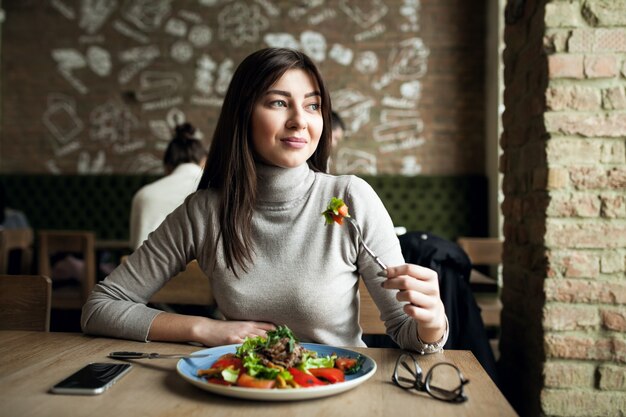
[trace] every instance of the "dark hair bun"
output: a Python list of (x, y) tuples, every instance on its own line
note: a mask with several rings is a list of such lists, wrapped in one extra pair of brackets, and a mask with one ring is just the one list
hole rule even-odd
[(186, 123), (180, 124), (175, 127), (175, 137), (179, 139), (195, 139), (195, 135), (196, 129), (194, 126), (187, 122)]

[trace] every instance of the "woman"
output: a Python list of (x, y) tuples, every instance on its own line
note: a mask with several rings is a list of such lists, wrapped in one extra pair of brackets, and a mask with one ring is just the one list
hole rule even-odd
[[(358, 320), (358, 280), (361, 275), (381, 312), (389, 335), (403, 348), (427, 352), (440, 350), (447, 336), (447, 321), (439, 293), (436, 272), (404, 262), (391, 220), (379, 198), (366, 182), (354, 176), (332, 176), (324, 173), (331, 145), (331, 105), (329, 95), (318, 69), (306, 55), (290, 49), (269, 48), (252, 53), (240, 64), (231, 81), (216, 128), (199, 189), (168, 217), (143, 245), (97, 287), (83, 309), (82, 325), (85, 332), (142, 340), (191, 341), (210, 346), (242, 342), (245, 337), (261, 335), (278, 325), (286, 324), (302, 340), (334, 345), (363, 346)], [(224, 321), (166, 313), (148, 308), (144, 303), (190, 260), (196, 259), (211, 280), (213, 292)], [(325, 225), (321, 213), (333, 196), (344, 199), (362, 229), (364, 241), (390, 266), (385, 273), (363, 252), (348, 228)]]
[(163, 159), (163, 164), (166, 176), (143, 187), (133, 196), (130, 220), (130, 246), (136, 250), (144, 241), (150, 232), (156, 229), (169, 213), (181, 204), (187, 196), (196, 190), (206, 158), (206, 150), (200, 140), (195, 137), (196, 129), (189, 123), (184, 123), (176, 126), (174, 136), (168, 144)]

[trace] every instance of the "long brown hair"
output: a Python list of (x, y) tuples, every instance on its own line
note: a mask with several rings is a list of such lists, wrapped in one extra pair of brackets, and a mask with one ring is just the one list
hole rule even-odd
[(322, 101), (323, 128), (318, 147), (307, 162), (312, 170), (325, 173), (331, 145), (331, 103), (329, 94), (320, 72), (312, 60), (302, 52), (285, 48), (267, 48), (255, 52), (244, 59), (236, 70), (226, 93), (221, 112), (216, 126), (204, 171), (198, 189), (215, 189), (221, 197), (219, 209), (220, 235), (222, 239), (226, 265), (237, 275), (235, 264), (247, 272), (247, 264), (253, 262), (253, 249), (251, 241), (251, 221), (257, 195), (257, 178), (252, 141), (251, 119), (255, 104), (276, 81), (289, 69), (304, 69), (317, 81)]

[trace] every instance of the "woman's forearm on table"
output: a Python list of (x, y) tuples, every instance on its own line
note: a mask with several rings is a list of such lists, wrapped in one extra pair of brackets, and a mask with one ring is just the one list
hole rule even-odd
[(199, 316), (194, 316), (166, 313), (161, 313), (154, 318), (149, 330), (148, 340), (159, 341), (188, 342), (196, 342), (208, 346), (215, 346), (242, 343), (248, 337), (265, 336), (267, 331), (275, 328), (274, 324), (265, 322), (249, 321), (239, 321), (217, 320)]

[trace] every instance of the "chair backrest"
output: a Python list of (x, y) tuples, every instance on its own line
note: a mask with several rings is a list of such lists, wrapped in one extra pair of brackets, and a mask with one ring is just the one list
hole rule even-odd
[(39, 274), (52, 277), (52, 273), (51, 256), (56, 253), (78, 253), (84, 263), (84, 276), (80, 278), (80, 288), (74, 291), (70, 288), (54, 289), (52, 296), (52, 307), (62, 309), (80, 309), (87, 299), (96, 283), (95, 238), (95, 233), (90, 231), (39, 231), (39, 242), (38, 254), (39, 262)]
[(49, 277), (38, 275), (0, 275), (0, 330), (16, 330), (49, 331), (50, 327), (51, 297), (51, 281)]
[(503, 246), (502, 240), (495, 238), (479, 238), (461, 237), (456, 241), (467, 254), (473, 265), (497, 265), (501, 263)]
[(19, 274), (29, 274), (31, 271), (32, 251), (33, 241), (33, 230), (30, 228), (23, 228), (21, 229), (4, 229), (0, 230), (0, 274), (7, 274), (9, 271), (9, 255), (14, 250), (19, 250), (21, 255), (20, 260)]
[(384, 324), (380, 317), (380, 313), (365, 285), (362, 280), (359, 280), (360, 310), (359, 323), (363, 331), (363, 334), (378, 335), (382, 335), (386, 334), (386, 329)]

